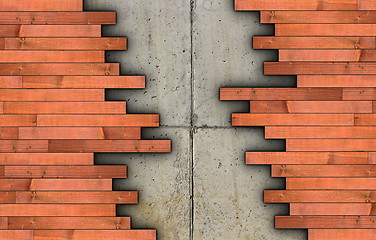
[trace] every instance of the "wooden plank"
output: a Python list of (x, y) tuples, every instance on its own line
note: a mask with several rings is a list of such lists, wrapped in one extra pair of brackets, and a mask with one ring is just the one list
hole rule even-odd
[(322, 216), (331, 215), (375, 215), (375, 211), (373, 208), (374, 204), (370, 203), (290, 203), (290, 215), (324, 215)]
[(358, 0), (358, 8), (356, 9), (361, 10), (376, 10), (376, 3), (372, 0)]
[[(0, 192), (0, 203), (16, 203), (16, 192)], [(3, 228), (1, 227), (3, 218), (0, 218), (0, 229)]]
[(372, 126), (376, 124), (375, 119), (376, 121), (376, 114), (355, 114), (355, 125), (362, 126)]
[(105, 59), (104, 51), (36, 51), (30, 50), (26, 51), (20, 50), (0, 50), (0, 62), (7, 63), (63, 63), (67, 62), (84, 63), (82, 62), (95, 63), (93, 62), (104, 63)]
[(94, 37), (86, 38), (54, 38), (50, 37), (46, 38), (26, 38), (0, 38), (0, 42), (2, 41), (5, 43), (1, 44), (5, 46), (0, 49), (11, 50), (127, 50), (127, 38), (123, 37), (114, 37), (92, 38)]
[(83, 11), (83, 2), (79, 0), (56, 0), (52, 1), (48, 0), (17, 0), (13, 1), (1, 0), (0, 3), (0, 10), (3, 11)]
[(46, 140), (0, 140), (0, 152), (3, 153), (44, 153), (48, 152), (48, 141)]
[(264, 74), (267, 75), (314, 75), (327, 74), (339, 75), (341, 74), (352, 75), (365, 74), (363, 75), (372, 74), (376, 74), (376, 63), (368, 62), (357, 63), (355, 62), (342, 63), (334, 62), (272, 62), (264, 62)]
[(91, 153), (0, 153), (0, 165), (94, 165), (94, 155)]
[(324, 61), (337, 62), (372, 62), (376, 61), (376, 50), (327, 50), (329, 49), (323, 50), (288, 50), (282, 49), (284, 50), (279, 50), (279, 61), (303, 61), (320, 62)]
[(16, 203), (76, 203), (83, 204), (87, 203), (110, 204), (134, 204), (138, 203), (138, 193), (134, 191), (118, 191), (82, 192), (76, 191), (72, 192), (68, 191), (60, 191), (62, 192), (55, 191), (51, 192), (37, 191), (30, 192), (28, 191), (23, 192), (0, 192), (0, 201), (5, 202), (14, 203), (14, 195), (11, 194), (16, 194)]
[(369, 240), (373, 240), (375, 235), (376, 235), (376, 230), (374, 229), (309, 229), (308, 234), (309, 239), (312, 240), (352, 240), (356, 239)]
[[(373, 105), (372, 101), (250, 101), (250, 112), (253, 113), (373, 113)], [(6, 106), (6, 103), (3, 104)], [(6, 113), (5, 108), (4, 111)]]
[(133, 140), (141, 139), (141, 128), (137, 127), (20, 127), (18, 133), (19, 131), (19, 139), (100, 139), (117, 140), (124, 139), (135, 139)]
[(246, 164), (260, 164), (264, 165), (269, 164), (275, 165), (273, 164), (375, 164), (369, 158), (369, 153), (361, 152), (246, 152)]
[(220, 100), (268, 100), (272, 101), (277, 100), (301, 100), (305, 101), (309, 100), (313, 101), (314, 100), (342, 100), (342, 88), (283, 88), (220, 88)]
[[(376, 76), (372, 75), (299, 75), (297, 79), (298, 86), (299, 88), (304, 87), (310, 87), (315, 88), (313, 87), (324, 88), (322, 87), (329, 88), (333, 87), (336, 88), (340, 87), (347, 88), (355, 88), (351, 91), (357, 90), (360, 88), (367, 88), (376, 87)], [(349, 90), (344, 89), (347, 95)]]
[(0, 204), (0, 216), (10, 216), (8, 217), (17, 216), (32, 216), (71, 217), (78, 216), (76, 217), (93, 216), (116, 216), (116, 205), (112, 204), (54, 204)]
[(170, 140), (50, 140), (49, 142), (48, 151), (51, 152), (131, 152), (135, 153), (140, 152), (171, 152), (171, 144)]
[[(254, 36), (253, 39), (253, 48), (256, 49), (375, 49), (376, 47), (375, 37), (286, 37), (264, 36)], [(303, 19), (311, 19), (306, 17)], [(296, 12), (297, 14), (301, 12)]]
[(272, 176), (275, 177), (372, 177), (376, 176), (376, 165), (272, 165)]
[(64, 11), (56, 12), (43, 12), (45, 11), (37, 12), (0, 12), (0, 24), (10, 25), (13, 24), (19, 24), (28, 25), (26, 24), (42, 25), (46, 24), (51, 25), (62, 25), (66, 24), (73, 25), (91, 25), (112, 24), (116, 24), (116, 12), (62, 12)]
[(119, 63), (0, 63), (0, 75), (6, 75), (13, 76), (18, 75), (22, 76), (39, 75), (119, 75)]
[(376, 139), (286, 139), (286, 147), (287, 151), (376, 151)]
[(22, 79), (22, 84), (24, 88), (145, 88), (145, 76), (23, 76)]
[(18, 139), (18, 128), (16, 127), (0, 127), (0, 139)]
[(110, 102), (4, 102), (4, 114), (126, 114), (126, 102), (118, 102), (112, 101)]
[(36, 126), (37, 122), (37, 118), (36, 115), (0, 115), (0, 126), (6, 127), (21, 126)]
[(89, 101), (104, 101), (105, 95), (103, 89), (0, 89), (0, 101), (34, 101), (49, 102), (64, 101), (62, 102), (71, 101), (76, 101), (80, 102)]
[(112, 191), (112, 179), (0, 179), (0, 191)]
[(22, 77), (20, 76), (0, 76), (0, 89), (3, 88), (22, 88)]
[(265, 128), (265, 138), (274, 139), (282, 139), (299, 138), (308, 139), (312, 138), (315, 139), (322, 138), (326, 139), (333, 138), (376, 138), (376, 127), (338, 127), (340, 126), (332, 127), (297, 127), (279, 127), (269, 126)]
[(261, 1), (257, 0), (235, 0), (235, 10), (240, 11), (270, 10), (357, 10), (357, 0), (320, 0), (303, 0), (299, 1), (289, 0), (265, 0)]
[(0, 230), (0, 239), (5, 239), (3, 240), (11, 239), (15, 239), (30, 240), (34, 240), (33, 235), (33, 231), (31, 230)]
[(80, 126), (84, 127), (99, 126), (118, 127), (116, 126), (125, 127), (159, 127), (159, 114), (127, 114), (125, 115), (38, 115), (37, 120), (39, 126), (69, 126)]
[(350, 126), (354, 125), (354, 114), (254, 114), (238, 113), (232, 115), (232, 126), (258, 126), (281, 125), (301, 125), (305, 126), (326, 125), (326, 126), (333, 125), (344, 125)]
[(365, 203), (363, 202), (372, 203), (376, 202), (375, 196), (376, 196), (376, 191), (362, 191), (326, 190), (264, 190), (264, 202), (269, 203)]
[(372, 37), (376, 35), (376, 24), (275, 24), (275, 35), (278, 36), (344, 36), (355, 36), (359, 37), (366, 36), (370, 36)]
[(95, 240), (103, 240), (110, 237), (113, 240), (156, 240), (157, 238), (155, 230), (34, 230), (34, 240)]
[(38, 229), (57, 229), (61, 230), (66, 229), (115, 229), (130, 229), (130, 217), (8, 217), (8, 229), (31, 229), (29, 230)]
[(101, 37), (101, 25), (0, 25), (0, 37)]
[(375, 100), (376, 98), (376, 89), (374, 88), (344, 88), (343, 91), (343, 100)]
[(368, 178), (286, 178), (286, 189), (291, 190), (323, 190), (327, 189), (348, 190), (376, 190), (376, 178), (366, 177)]
[(302, 229), (306, 228), (313, 229), (330, 229), (334, 228), (347, 229), (372, 229), (376, 228), (376, 225), (373, 223), (376, 221), (376, 217), (372, 216), (275, 216), (275, 228), (282, 229)]
[(5, 178), (69, 178), (78, 178), (76, 179), (85, 178), (127, 178), (127, 166), (114, 165), (112, 166), (4, 166), (4, 174)]

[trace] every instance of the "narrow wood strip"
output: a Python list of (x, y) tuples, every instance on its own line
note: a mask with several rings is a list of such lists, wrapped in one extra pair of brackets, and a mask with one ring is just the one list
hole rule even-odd
[(130, 217), (8, 217), (8, 229), (28, 229), (32, 230), (35, 229), (56, 229), (60, 230), (69, 229), (115, 229), (130, 229)]
[(3, 88), (22, 88), (22, 77), (20, 76), (0, 76), (0, 89)]
[(119, 75), (119, 63), (29, 63), (0, 63), (0, 75), (7, 75), (11, 76), (18, 75), (22, 76), (33, 75)]
[(340, 126), (332, 127), (311, 127), (307, 126), (299, 127), (279, 127), (269, 126), (265, 128), (265, 137), (271, 139), (282, 139), (299, 138), (308, 139), (312, 138), (316, 139), (321, 138), (327, 139), (332, 138), (376, 138), (376, 127), (338, 127)]
[[(264, 36), (254, 36), (253, 39), (253, 48), (256, 49), (376, 49), (376, 41), (375, 37), (286, 37)], [(303, 19), (311, 19), (306, 17)], [(297, 15), (301, 12), (296, 12)]]
[[(145, 88), (145, 76), (23, 76), (22, 79), (22, 83), (24, 88)], [(1, 83), (1, 77), (0, 79), (0, 85)]]
[(281, 125), (305, 125), (309, 126), (322, 125), (346, 125), (350, 126), (354, 125), (354, 114), (246, 114), (241, 113), (237, 114), (232, 114), (232, 126), (258, 126)]
[(4, 114), (126, 114), (126, 102), (118, 102), (112, 101), (110, 102), (4, 102)]
[(375, 164), (369, 158), (369, 154), (364, 152), (246, 152), (246, 164), (261, 164), (263, 165), (268, 164), (274, 165), (275, 164)]
[[(340, 87), (349, 88), (355, 88), (355, 90), (359, 88), (365, 88), (376, 87), (376, 76), (372, 75), (299, 75), (297, 79), (298, 86), (299, 88), (304, 87), (304, 88), (308, 87), (329, 88), (333, 87), (336, 88)], [(344, 90), (348, 95), (348, 92), (345, 88)]]
[(0, 153), (0, 165), (94, 165), (94, 155), (91, 153), (20, 153)]
[(171, 152), (171, 144), (170, 140), (50, 140), (49, 142), (48, 151), (51, 152), (135, 152), (154, 152), (152, 153), (161, 152)]
[(347, 62), (349, 63), (327, 62), (266, 62), (264, 64), (264, 71), (265, 75), (309, 75), (332, 74), (337, 75), (344, 74), (348, 75), (369, 74), (376, 74), (376, 63), (368, 63), (370, 62), (359, 63)]
[[(16, 203), (16, 192), (0, 192), (0, 203)], [(3, 218), (0, 218), (0, 225), (0, 229), (5, 229), (1, 227), (2, 226), (2, 222)]]
[(119, 37), (87, 38), (54, 38), (50, 37), (46, 38), (26, 38), (0, 38), (0, 43), (3, 42), (0, 46), (5, 45), (0, 49), (11, 50), (127, 50), (127, 38), (123, 37)]
[(0, 191), (112, 191), (112, 179), (0, 179)]
[(18, 128), (16, 127), (0, 127), (0, 139), (18, 139)]
[(245, 11), (268, 10), (357, 10), (357, 0), (343, 0), (339, 1), (333, 0), (326, 0), (322, 1), (318, 0), (303, 0), (299, 1), (289, 0), (265, 0), (261, 1), (257, 0), (235, 0), (235, 10), (240, 11)]
[(15, 239), (30, 240), (34, 240), (33, 235), (33, 231), (31, 230), (0, 230), (0, 239), (5, 239), (3, 240), (11, 239)]
[(289, 151), (376, 151), (376, 139), (286, 139), (286, 150)]
[(62, 12), (64, 11), (56, 12), (44, 12), (46, 11), (37, 12), (0, 12), (0, 24), (10, 25), (13, 24), (19, 24), (28, 25), (26, 24), (42, 25), (46, 24), (51, 25), (62, 25), (66, 24), (73, 25), (91, 25), (112, 24), (116, 24), (116, 12)]
[(0, 37), (101, 37), (101, 25), (0, 25)]
[(275, 216), (275, 228), (284, 229), (282, 228), (293, 229), (315, 229), (331, 229), (335, 228), (346, 229), (372, 229), (376, 228), (376, 225), (373, 223), (376, 221), (376, 217), (372, 216)]
[[(118, 140), (135, 139), (133, 140), (141, 139), (141, 128), (137, 127), (20, 127), (18, 133), (19, 131), (19, 139), (99, 139)], [(1, 134), (1, 128), (0, 131)]]
[(3, 153), (47, 153), (48, 151), (48, 140), (0, 140), (0, 152)]
[(77, 203), (82, 204), (89, 203), (108, 204), (106, 203), (119, 204), (134, 204), (138, 203), (138, 193), (134, 191), (121, 191), (81, 192), (76, 191), (72, 192), (67, 191), (61, 192), (55, 191), (51, 192), (37, 191), (30, 192), (26, 191), (24, 192), (0, 192), (0, 201), (3, 203), (13, 203), (15, 194), (17, 199), (16, 203)]
[(56, 0), (52, 1), (48, 0), (17, 0), (13, 1), (1, 0), (0, 3), (0, 10), (3, 11), (83, 11), (83, 2), (79, 0)]
[(368, 178), (286, 178), (286, 189), (291, 190), (320, 190), (331, 189), (336, 190), (334, 189), (341, 190), (376, 190), (376, 178), (366, 177)]
[(374, 229), (309, 229), (308, 234), (309, 239), (312, 240), (352, 240), (356, 239), (369, 240), (373, 240), (375, 235), (376, 235), (376, 230)]
[(342, 100), (342, 88), (279, 88), (220, 88), (220, 100), (271, 100), (269, 101), (278, 100), (300, 100), (305, 101), (312, 100)]
[(376, 203), (376, 191), (359, 191), (329, 190), (268, 190), (264, 190), (264, 202), (269, 203), (365, 203), (363, 202), (372, 203)]
[(376, 165), (272, 165), (272, 176), (275, 177), (375, 177), (376, 175)]
[(344, 88), (343, 91), (343, 100), (376, 100), (376, 88)]
[(290, 203), (290, 215), (321, 215), (325, 216), (330, 215), (366, 215), (364, 216), (375, 215), (375, 212), (374, 208), (375, 204), (371, 203)]
[(104, 51), (39, 51), (7, 50), (0, 50), (0, 62), (7, 63), (64, 63), (68, 62), (75, 63), (81, 63), (85, 62), (90, 63), (98, 62), (99, 63), (104, 63), (105, 59)]
[(89, 240), (87, 239), (94, 240), (101, 240), (105, 239), (109, 237), (113, 240), (154, 240), (157, 238), (155, 230), (34, 230), (34, 240)]
[(355, 125), (364, 126), (371, 126), (376, 125), (376, 121), (375, 123), (376, 118), (376, 114), (355, 114)]
[(376, 35), (376, 24), (275, 24), (275, 35), (278, 36), (355, 36), (359, 37), (366, 36), (370, 36), (372, 37)]
[(107, 178), (127, 178), (127, 166), (114, 165), (112, 166), (4, 166), (4, 174), (5, 178), (68, 178)]
[(358, 8), (356, 9), (361, 10), (376, 10), (376, 5), (375, 1), (371, 0), (358, 0)]
[(336, 62), (372, 62), (376, 61), (376, 50), (327, 50), (329, 49), (323, 50), (286, 50), (282, 49), (284, 50), (279, 50), (279, 61), (304, 61), (321, 62), (325, 61)]
[[(54, 204), (0, 204), (0, 216), (10, 216), (8, 217), (17, 216), (32, 216), (71, 217), (78, 216), (76, 217), (93, 216), (105, 216), (112, 217), (116, 216), (116, 205), (112, 204)], [(1, 240), (1, 234), (0, 237)]]
[(37, 119), (38, 123), (38, 126), (84, 126), (107, 126), (134, 127), (159, 127), (159, 114), (127, 114), (125, 115), (38, 115)]
[[(373, 113), (373, 105), (372, 101), (250, 101), (250, 112), (253, 113)], [(3, 104), (6, 106), (6, 103)], [(6, 110), (3, 111), (6, 113)]]
[(32, 101), (49, 102), (64, 101), (62, 102), (71, 101), (76, 101), (80, 102), (89, 101), (105, 101), (105, 94), (103, 89), (0, 89), (0, 101)]
[(37, 118), (36, 115), (0, 115), (0, 126), (6, 127), (19, 126), (36, 126), (37, 122)]

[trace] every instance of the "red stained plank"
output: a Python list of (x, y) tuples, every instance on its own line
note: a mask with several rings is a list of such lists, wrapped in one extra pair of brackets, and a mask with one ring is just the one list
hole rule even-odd
[(374, 88), (344, 88), (343, 91), (343, 100), (376, 100), (376, 89)]
[(375, 215), (375, 212), (373, 208), (374, 204), (370, 203), (291, 203), (290, 206), (290, 215)]
[(0, 139), (18, 139), (18, 128), (14, 127), (0, 127)]
[(303, 228), (315, 229), (313, 228), (322, 229), (329, 229), (333, 228), (348, 229), (364, 229), (362, 228), (369, 229), (376, 228), (376, 225), (373, 223), (376, 221), (376, 217), (370, 216), (277, 216), (275, 219), (275, 227), (277, 228), (298, 229)]
[[(376, 87), (376, 76), (372, 75), (298, 75), (298, 87), (316, 87), (321, 88), (325, 87), (328, 88), (332, 87), (336, 88), (341, 87), (356, 88), (352, 91), (362, 88)], [(348, 90), (344, 89), (345, 93), (348, 94)]]
[[(16, 203), (16, 192), (0, 192), (0, 202), (1, 204), (6, 203)], [(0, 229), (3, 228), (1, 227), (3, 218), (0, 218)]]
[(104, 101), (104, 96), (105, 94), (103, 89), (0, 89), (0, 101), (39, 101), (43, 102), (58, 101), (64, 101), (62, 102), (71, 101), (76, 101), (80, 102), (87, 101)]
[(171, 144), (170, 140), (50, 140), (49, 142), (48, 151), (51, 152), (134, 152), (132, 153), (141, 152), (171, 152)]
[(358, 0), (358, 8), (356, 9), (361, 10), (376, 10), (376, 2), (372, 0)]
[(20, 153), (0, 153), (0, 165), (90, 165), (94, 164), (94, 155), (91, 153)]
[(308, 189), (317, 190), (325, 189), (350, 190), (376, 190), (376, 178), (366, 177), (368, 178), (286, 178), (286, 189), (292, 190), (296, 189), (297, 190), (310, 190)]
[(109, 237), (113, 240), (156, 240), (156, 230), (34, 230), (34, 240), (101, 240), (105, 239)]
[(22, 77), (20, 76), (0, 76), (0, 88), (22, 88)]
[(279, 61), (311, 61), (316, 62), (314, 61), (321, 62), (325, 61), (336, 62), (372, 62), (376, 61), (376, 50), (331, 50), (325, 49), (327, 50), (279, 50)]
[(356, 239), (369, 240), (373, 240), (375, 235), (376, 235), (376, 230), (374, 229), (310, 229), (308, 232), (308, 236), (310, 240), (352, 240)]
[(34, 240), (33, 235), (33, 231), (31, 230), (0, 230), (0, 239), (5, 239), (3, 240), (10, 239), (15, 239), (30, 240)]
[(36, 126), (37, 120), (37, 119), (36, 115), (0, 115), (0, 126)]
[(3, 153), (44, 153), (48, 152), (48, 141), (46, 140), (0, 140), (0, 152)]
[(356, 114), (355, 117), (355, 125), (363, 126), (367, 126), (367, 125), (371, 126), (376, 125), (376, 121), (375, 123), (376, 118), (376, 114)]
[(376, 24), (276, 24), (275, 33), (276, 36), (355, 36), (359, 37), (364, 36), (376, 36)]
[(270, 10), (353, 10), (357, 9), (357, 0), (339, 0), (341, 1), (335, 0), (303, 0), (299, 1), (289, 0), (265, 0), (261, 1), (257, 0), (235, 0), (235, 10), (240, 11)]
[(101, 25), (0, 25), (0, 37), (101, 37)]
[(48, 0), (16, 0), (12, 1), (2, 0), (0, 2), (0, 10), (3, 11), (83, 11), (83, 1), (79, 0), (56, 0), (52, 1)]
[(376, 139), (286, 139), (286, 147), (287, 151), (376, 151)]
[(26, 51), (16, 50), (14, 51), (10, 50), (0, 51), (0, 62), (5, 63), (55, 63), (74, 62), (79, 63), (86, 62), (90, 63), (99, 62), (99, 63), (104, 62), (105, 58), (104, 51)]

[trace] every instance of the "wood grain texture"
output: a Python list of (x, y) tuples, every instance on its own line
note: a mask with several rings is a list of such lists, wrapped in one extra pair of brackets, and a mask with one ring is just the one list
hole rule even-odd
[(354, 36), (361, 37), (376, 36), (376, 24), (275, 24), (275, 36), (343, 36), (341, 37), (348, 36)]
[(314, 229), (329, 229), (333, 228), (348, 229), (372, 229), (376, 227), (375, 223), (376, 217), (372, 216), (276, 216), (275, 221), (275, 227), (281, 229), (285, 228), (288, 229), (294, 228), (307, 229), (305, 228)]
[(299, 75), (297, 80), (297, 84), (300, 89), (300, 87), (307, 88), (313, 87), (324, 88), (333, 88), (331, 87), (337, 88), (341, 87), (346, 88), (353, 88), (357, 89), (362, 88), (369, 88), (376, 87), (376, 77), (373, 75)]
[(89, 101), (104, 101), (105, 96), (104, 89), (0, 89), (0, 101), (4, 101), (8, 102), (12, 101), (19, 102), (30, 101), (51, 102), (61, 101), (65, 102), (70, 101), (76, 101), (80, 102)]
[(342, 216), (349, 215), (353, 215), (357, 216), (361, 215), (370, 216), (375, 215), (374, 204), (372, 203), (290, 203), (290, 215), (344, 215)]
[(101, 25), (49, 25), (43, 24), (45, 25), (0, 25), (0, 37), (101, 37)]
[(300, 1), (286, 0), (265, 0), (261, 1), (255, 0), (235, 0), (235, 10), (240, 11), (270, 10), (353, 10), (357, 9), (357, 0), (322, 0), (324, 1), (316, 0), (304, 0)]
[(334, 190), (376, 190), (376, 178), (366, 177), (368, 178), (286, 178), (286, 189), (291, 190), (319, 190), (323, 189)]
[(376, 50), (327, 50), (329, 49), (321, 50), (288, 50), (282, 49), (284, 50), (279, 50), (279, 61), (292, 61), (296, 62), (300, 61), (315, 62), (323, 62), (327, 61), (332, 62), (374, 62), (376, 59)]
[(52, 1), (46, 0), (16, 0), (12, 1), (2, 0), (0, 2), (0, 10), (3, 11), (83, 11), (83, 1), (77, 0), (56, 0)]
[(33, 231), (31, 230), (0, 230), (0, 239), (5, 239), (3, 240), (10, 239), (15, 239), (30, 240), (34, 240), (33, 233)]
[(156, 230), (64, 230), (34, 230), (34, 240), (102, 240), (111, 237), (112, 240), (156, 240)]
[(376, 139), (286, 139), (286, 147), (287, 151), (376, 151)]
[(351, 240), (356, 239), (369, 240), (373, 240), (374, 236), (375, 236), (376, 232), (374, 229), (310, 229), (308, 232), (309, 239), (312, 240)]
[(0, 153), (0, 165), (22, 165), (20, 166), (29, 165), (94, 165), (94, 153)]
[(17, 50), (0, 50), (0, 62), (5, 63), (64, 63), (68, 62), (77, 63), (85, 63), (83, 62), (92, 63), (96, 62), (103, 63), (105, 59), (104, 51), (35, 51), (27, 50), (29, 51)]

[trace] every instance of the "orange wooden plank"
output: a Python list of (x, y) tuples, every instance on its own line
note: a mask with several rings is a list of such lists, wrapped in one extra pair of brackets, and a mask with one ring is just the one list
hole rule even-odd
[(62, 102), (71, 101), (76, 101), (80, 102), (87, 101), (104, 101), (104, 89), (0, 89), (0, 101), (39, 101), (43, 102), (58, 101), (64, 101)]
[(112, 204), (49, 204), (0, 204), (0, 216), (42, 216), (71, 217), (76, 216), (80, 217), (87, 216), (116, 216), (116, 205)]
[(14, 127), (0, 127), (0, 139), (18, 139), (18, 128)]
[(232, 126), (258, 126), (281, 125), (307, 125), (311, 126), (320, 125), (347, 125), (349, 126), (354, 125), (354, 114), (252, 114), (238, 113), (232, 115)]
[(246, 164), (261, 164), (263, 165), (268, 164), (328, 164), (374, 164), (373, 159), (370, 160), (369, 153), (361, 152), (246, 152)]
[(141, 128), (137, 127), (20, 127), (19, 130), (19, 139), (110, 139), (119, 139), (141, 139)]
[(376, 24), (275, 24), (275, 35), (278, 36), (355, 36), (359, 37), (366, 36), (372, 36), (372, 37), (376, 35)]
[[(313, 229), (330, 229), (334, 228), (347, 229), (371, 229), (376, 228), (376, 225), (373, 223), (376, 221), (376, 217), (370, 216), (275, 216), (275, 228), (284, 229), (282, 228), (293, 229), (302, 229), (306, 228)], [(358, 239), (357, 237), (352, 239)]]
[(356, 9), (361, 10), (376, 10), (376, 2), (372, 0), (358, 0), (358, 8)]
[[(0, 192), (0, 203), (16, 203), (16, 192)], [(1, 227), (3, 218), (0, 218), (0, 229), (3, 228)]]
[(13, 153), (11, 152), (18, 153), (44, 153), (48, 152), (48, 141), (46, 140), (0, 140), (0, 152), (5, 153)]
[(286, 147), (287, 151), (376, 151), (376, 139), (286, 139)]
[(77, 179), (84, 178), (127, 178), (127, 167), (118, 165), (113, 165), (109, 166), (4, 166), (4, 174), (5, 178), (79, 178)]
[(112, 101), (110, 102), (4, 102), (4, 114), (126, 114), (126, 102), (118, 102)]
[(0, 88), (22, 88), (22, 77), (20, 76), (0, 76)]
[(368, 178), (286, 178), (286, 189), (291, 190), (323, 190), (327, 189), (348, 190), (376, 190), (376, 178), (366, 177)]
[(103, 63), (105, 59), (104, 51), (33, 51), (27, 50), (29, 51), (15, 50), (4, 50), (0, 52), (0, 62), (7, 63), (58, 63), (71, 62), (82, 63), (82, 62), (95, 63), (93, 62)]
[[(323, 88), (323, 87), (327, 88), (332, 87), (336, 88), (340, 87), (349, 88), (356, 88), (352, 91), (360, 89), (361, 88), (365, 88), (376, 87), (376, 76), (372, 75), (299, 75), (297, 81), (299, 87), (314, 87)], [(344, 90), (348, 95), (348, 90)]]
[(374, 88), (344, 88), (343, 91), (343, 100), (375, 100), (376, 98), (376, 89)]
[(343, 93), (341, 88), (330, 88), (332, 89), (324, 88), (220, 88), (220, 99), (223, 100), (271, 100), (269, 101), (278, 100), (305, 100), (303, 101), (312, 100), (342, 100)]
[(370, 203), (290, 203), (290, 215), (375, 215), (375, 211), (373, 208), (374, 204)]
[(60, 229), (99, 229), (130, 229), (130, 217), (8, 217), (8, 229)]
[[(375, 37), (286, 37), (264, 36), (254, 36), (253, 39), (253, 48), (256, 49), (375, 49), (376, 47)], [(303, 19), (311, 19), (306, 17)], [(296, 12), (297, 14), (301, 12)]]
[(26, 38), (0, 38), (0, 42), (4, 41), (0, 46), (4, 45), (0, 49), (11, 50), (127, 50), (127, 38), (123, 37), (115, 37), (93, 38), (94, 37), (86, 38), (51, 38), (53, 37), (45, 38)]
[(119, 75), (119, 63), (2, 63), (0, 66), (0, 75), (11, 75), (9, 76), (20, 75), (24, 76), (31, 75)]
[(0, 37), (101, 37), (101, 25), (0, 25)]
[(0, 179), (0, 191), (112, 191), (112, 179)]
[(50, 140), (49, 142), (48, 151), (51, 152), (134, 152), (132, 153), (141, 152), (171, 152), (171, 144), (170, 140)]
[(303, 0), (299, 1), (289, 0), (265, 0), (261, 1), (257, 0), (235, 0), (235, 10), (240, 11), (270, 10), (353, 10), (357, 9), (357, 0)]
[(48, 0), (16, 0), (12, 1), (2, 0), (0, 2), (0, 11), (83, 11), (83, 1), (79, 0), (56, 0), (52, 1)]
[(376, 203), (375, 195), (376, 197), (376, 191), (359, 191), (329, 190), (264, 190), (264, 202), (269, 203), (365, 203), (363, 202), (372, 203)]
[(376, 127), (338, 127), (340, 126), (333, 127), (311, 127), (307, 126), (299, 127), (279, 127), (269, 126), (265, 128), (265, 137), (271, 139), (278, 139), (301, 138), (305, 139), (314, 138), (328, 138), (326, 139), (333, 138), (376, 138)]
[(0, 165), (94, 165), (94, 155), (90, 153), (20, 153), (0, 153)]
[(329, 49), (323, 50), (288, 50), (282, 49), (284, 50), (279, 50), (279, 61), (311, 61), (316, 62), (314, 61), (320, 62), (324, 61), (337, 62), (372, 62), (376, 61), (376, 50), (327, 50)]
[(137, 127), (159, 127), (159, 115), (155, 114), (127, 114), (125, 115), (38, 115), (38, 126), (90, 126), (104, 126)]
[(25, 25), (29, 24), (40, 25), (48, 24), (53, 25), (62, 25), (66, 24), (75, 25), (91, 25), (112, 24), (116, 24), (116, 12), (58, 12), (45, 12), (0, 12), (0, 24), (21, 24)]
[[(250, 101), (250, 112), (253, 113), (373, 113), (373, 105), (372, 101)], [(4, 108), (4, 114), (6, 111)], [(6, 106), (6, 103), (3, 104)]]
[(37, 118), (36, 115), (0, 115), (0, 126), (36, 126), (37, 122)]
[(376, 176), (376, 165), (272, 165), (272, 176), (275, 177), (372, 177)]
[(145, 76), (23, 76), (22, 79), (22, 83), (24, 88), (145, 88)]
[(33, 235), (33, 231), (31, 230), (0, 230), (0, 239), (5, 239), (3, 240), (11, 239), (15, 239), (30, 240), (34, 240)]
[(113, 240), (156, 240), (156, 230), (34, 230), (34, 240), (103, 240), (110, 237)]
[(15, 194), (16, 194), (16, 203), (78, 203), (82, 204), (87, 203), (93, 203), (104, 204), (108, 203), (119, 204), (134, 204), (138, 203), (138, 193), (134, 191), (117, 191), (83, 192), (76, 191), (72, 192), (68, 191), (60, 191), (62, 192), (54, 191), (53, 192), (35, 191), (31, 192), (27, 191), (25, 192), (0, 192), (0, 202), (4, 203), (6, 202), (13, 203)]
[(372, 126), (376, 124), (375, 119), (376, 121), (376, 114), (355, 114), (355, 125), (364, 126)]
[(356, 239), (369, 240), (374, 240), (374, 236), (376, 235), (376, 230), (374, 229), (309, 229), (308, 234), (309, 239), (312, 240), (352, 240)]

